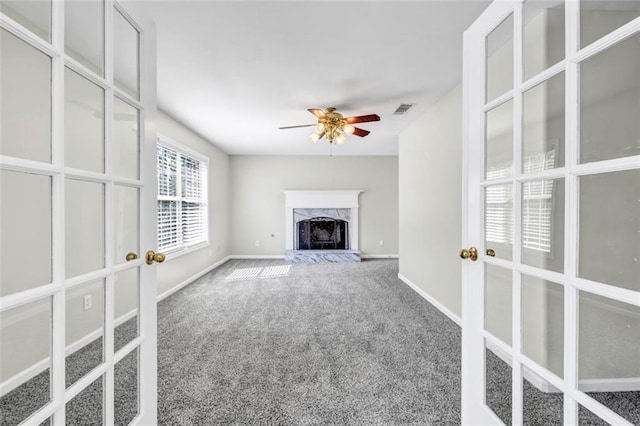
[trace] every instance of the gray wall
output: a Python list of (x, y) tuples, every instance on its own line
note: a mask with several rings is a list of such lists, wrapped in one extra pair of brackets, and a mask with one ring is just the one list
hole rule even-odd
[(461, 264), (457, 254), (461, 247), (462, 153), (462, 86), (457, 86), (442, 98), (400, 135), (399, 152), (399, 197), (400, 273), (435, 299), (456, 315), (461, 316)]
[[(359, 199), (359, 247), (363, 254), (398, 254), (398, 156), (384, 156), (357, 157), (349, 156), (333, 157), (269, 156), (231, 156), (231, 252), (236, 255), (283, 255), (285, 248), (284, 232), (285, 222), (285, 197), (281, 190), (317, 190), (362, 189)], [(259, 247), (255, 245), (256, 240), (261, 242)], [(380, 240), (384, 240), (384, 245), (380, 246)]]
[(160, 111), (158, 115), (158, 132), (163, 135), (192, 149), (209, 158), (208, 181), (209, 230), (210, 246), (179, 257), (168, 256), (167, 260), (162, 264), (158, 264), (158, 295), (162, 294), (230, 254), (230, 243), (229, 224), (230, 220), (229, 195), (230, 157), (209, 142)]

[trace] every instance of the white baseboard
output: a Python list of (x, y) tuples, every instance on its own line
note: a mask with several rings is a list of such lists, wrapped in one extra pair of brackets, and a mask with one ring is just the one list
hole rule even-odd
[[(247, 260), (256, 259), (284, 259), (284, 254), (282, 255), (231, 255), (227, 257), (230, 259), (243, 259)], [(397, 254), (362, 254), (361, 257), (363, 259), (374, 259), (379, 258), (383, 259), (390, 258), (397, 258), (400, 256)]]
[(157, 298), (157, 302), (159, 302), (170, 296), (204, 275), (218, 267), (226, 262), (232, 258), (231, 256), (226, 256), (203, 270), (192, 276), (175, 286), (159, 295)]
[(462, 322), (461, 318), (423, 290), (410, 280), (398, 272), (398, 278), (410, 287), (422, 297), (439, 310), (453, 321), (459, 326), (461, 327)]
[(640, 391), (640, 377), (635, 377), (633, 378), (605, 379), (589, 379), (579, 380), (579, 388), (584, 392), (615, 392)]
[(284, 254), (280, 255), (231, 255), (227, 257), (230, 259), (284, 259)]
[(44, 371), (48, 368), (50, 363), (49, 358), (46, 358), (36, 363), (10, 378), (0, 384), (0, 398), (3, 397), (24, 383), (25, 383)]

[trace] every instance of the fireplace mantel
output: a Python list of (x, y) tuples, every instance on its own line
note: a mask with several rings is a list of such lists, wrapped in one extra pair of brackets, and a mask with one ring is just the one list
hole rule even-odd
[(294, 250), (294, 231), (295, 227), (294, 218), (294, 209), (311, 208), (347, 208), (351, 209), (351, 223), (349, 228), (351, 249), (358, 250), (358, 196), (364, 190), (283, 190), (285, 197), (285, 236), (286, 250)]

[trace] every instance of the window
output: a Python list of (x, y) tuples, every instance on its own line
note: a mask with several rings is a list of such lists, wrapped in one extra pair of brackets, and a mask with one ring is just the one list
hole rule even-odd
[[(549, 180), (526, 183), (523, 187), (522, 212), (523, 217), (522, 232), (522, 247), (547, 253), (551, 253), (552, 219), (552, 206), (554, 190), (554, 181)], [(513, 217), (512, 188), (508, 185), (487, 186), (486, 193), (486, 238), (488, 242), (507, 244), (513, 244)], [(523, 164), (523, 172), (528, 173), (537, 172), (556, 167), (556, 152), (555, 148), (542, 154), (525, 157)], [(502, 178), (510, 176), (511, 162), (499, 164), (487, 170), (487, 178), (493, 179)]]
[(186, 153), (185, 149), (178, 148), (163, 138), (157, 143), (157, 164), (158, 186), (157, 207), (158, 251), (169, 251), (185, 248), (208, 241), (207, 175), (207, 167), (206, 160), (197, 158), (196, 154)]

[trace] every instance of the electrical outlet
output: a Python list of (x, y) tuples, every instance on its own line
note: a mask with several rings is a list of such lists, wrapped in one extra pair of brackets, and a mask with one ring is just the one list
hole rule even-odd
[(260, 240), (255, 240), (255, 246), (258, 247), (260, 246)]
[(384, 240), (381, 239), (379, 243), (380, 246), (384, 246)]
[(84, 296), (83, 301), (84, 310), (88, 310), (91, 309), (92, 305), (92, 297), (90, 294)]

